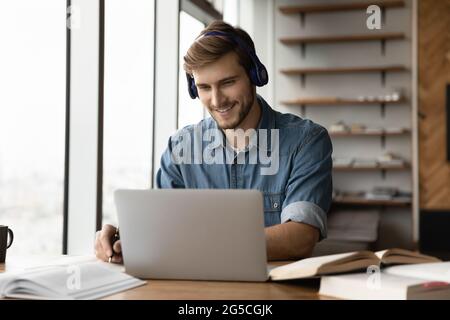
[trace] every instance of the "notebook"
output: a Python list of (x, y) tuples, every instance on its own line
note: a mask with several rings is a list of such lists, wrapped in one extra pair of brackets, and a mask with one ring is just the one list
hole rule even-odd
[(0, 274), (0, 297), (16, 298), (23, 299), (81, 299), (85, 300), (101, 298), (110, 295), (145, 284), (146, 282), (131, 276), (116, 268), (108, 266), (103, 262), (90, 259), (88, 260), (79, 262), (67, 261), (70, 263), (65, 263), (60, 261), (56, 262), (51, 265), (42, 265), (18, 271), (4, 273)]

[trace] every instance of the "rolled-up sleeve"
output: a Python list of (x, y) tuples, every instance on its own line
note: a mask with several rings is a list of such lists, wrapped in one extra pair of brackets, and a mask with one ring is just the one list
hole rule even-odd
[(332, 197), (332, 144), (327, 130), (320, 126), (315, 126), (307, 136), (307, 139), (302, 143), (296, 151), (293, 157), (292, 169), (287, 186), (286, 197), (283, 203), (281, 215), (281, 223), (292, 221), (304, 223), (318, 228), (320, 232), (320, 241), (327, 237), (327, 213), (331, 205)]
[(161, 158), (160, 168), (158, 171), (156, 179), (157, 188), (185, 188), (185, 184), (178, 164), (174, 163), (172, 156), (172, 138), (169, 138), (168, 145)]

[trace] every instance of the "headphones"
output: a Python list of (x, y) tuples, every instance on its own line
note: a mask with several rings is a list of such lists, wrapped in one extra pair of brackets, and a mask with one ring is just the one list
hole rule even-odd
[[(248, 56), (251, 59), (252, 63), (251, 67), (249, 71), (249, 75), (251, 82), (255, 85), (259, 87), (266, 85), (268, 82), (268, 75), (266, 67), (263, 65), (257, 56), (255, 50), (252, 49), (243, 41), (240, 38), (228, 33), (217, 31), (212, 31), (204, 34), (202, 37), (211, 36), (218, 36), (225, 37), (242, 49)], [(198, 98), (198, 93), (196, 85), (193, 77), (187, 73), (186, 74), (189, 94), (192, 99)]]

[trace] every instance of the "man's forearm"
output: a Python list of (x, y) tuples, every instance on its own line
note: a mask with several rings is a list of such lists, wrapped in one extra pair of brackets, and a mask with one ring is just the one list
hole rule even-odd
[(285, 223), (280, 224), (265, 228), (266, 239), (268, 260), (281, 260), (296, 259), (308, 257), (312, 254), (313, 249), (319, 238), (319, 233), (318, 229), (309, 225), (296, 222), (290, 221)]

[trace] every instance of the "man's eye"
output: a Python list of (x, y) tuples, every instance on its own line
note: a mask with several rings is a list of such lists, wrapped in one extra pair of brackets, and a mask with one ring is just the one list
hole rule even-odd
[(200, 89), (198, 90), (205, 91), (209, 89), (209, 87), (207, 87), (201, 86), (197, 88)]
[(226, 85), (229, 85), (234, 84), (235, 81), (233, 80), (229, 80), (227, 81), (226, 81), (222, 84)]

